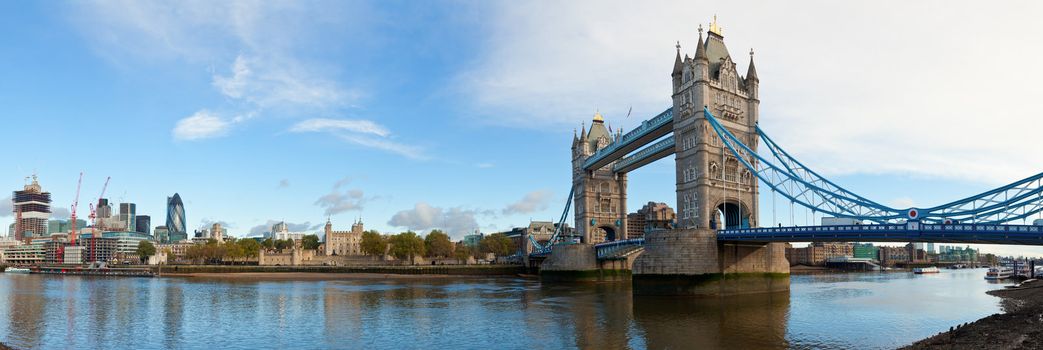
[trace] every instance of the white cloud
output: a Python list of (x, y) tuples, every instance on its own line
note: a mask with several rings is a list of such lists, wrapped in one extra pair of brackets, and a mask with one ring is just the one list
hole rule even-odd
[(523, 214), (529, 214), (538, 211), (547, 209), (550, 200), (552, 196), (552, 192), (545, 190), (539, 190), (528, 193), (520, 200), (509, 205), (502, 211), (504, 215)]
[(355, 120), (325, 119), (319, 118), (317, 119), (310, 119), (299, 122), (289, 129), (292, 132), (319, 132), (348, 131), (365, 134), (370, 134), (382, 137), (387, 137), (390, 133), (386, 128), (371, 121), (367, 120)]
[[(76, 3), (69, 16), (79, 25), (96, 53), (118, 65), (186, 63), (200, 67), (230, 67), (227, 73), (212, 73), (212, 83), (214, 90), (226, 98), (226, 103), (208, 107), (228, 114), (231, 119), (182, 119), (173, 133), (181, 140), (194, 140), (227, 135), (228, 129), (271, 110), (292, 117), (318, 112), (335, 112), (347, 107), (363, 95), (358, 90), (340, 85), (335, 78), (341, 68), (309, 58), (306, 52), (317, 45), (326, 45), (331, 33), (365, 36), (368, 10), (364, 4), (333, 3), (313, 4), (277, 1), (258, 2), (248, 1), (189, 1), (177, 3), (126, 1)], [(344, 42), (346, 36), (337, 36)]]
[(410, 230), (420, 231), (438, 228), (444, 230), (455, 237), (459, 237), (474, 230), (479, 228), (475, 215), (484, 215), (484, 212), (466, 209), (460, 207), (448, 208), (434, 207), (424, 202), (419, 202), (411, 209), (399, 211), (388, 221), (388, 225), (398, 227), (404, 227)]
[[(288, 230), (292, 232), (307, 232), (318, 229), (324, 224), (312, 224), (308, 221), (301, 223), (284, 222), (288, 225)], [(283, 221), (279, 220), (268, 220), (265, 224), (258, 225), (253, 227), (249, 230), (248, 236), (251, 237), (261, 236), (270, 231), (272, 226)]]
[(425, 160), (430, 158), (425, 153), (422, 148), (415, 146), (403, 144), (388, 140), (349, 134), (338, 134), (337, 136), (341, 139), (348, 142), (365, 147), (377, 149), (401, 155), (416, 160)]
[(71, 213), (69, 209), (62, 207), (54, 207), (52, 208), (51, 217), (53, 219), (68, 219), (71, 215)]
[(13, 204), (11, 195), (0, 199), (0, 217), (4, 217), (13, 216)]
[(234, 226), (225, 221), (218, 220), (214, 220), (209, 218), (203, 218), (200, 222), (199, 229), (208, 229), (212, 228), (213, 224), (220, 224), (223, 228), (228, 229), (234, 227)]
[(290, 187), (290, 181), (287, 179), (282, 179), (279, 181), (278, 188), (286, 188)]
[(483, 169), (487, 169), (495, 167), (495, 164), (490, 162), (481, 162), (483, 163), (479, 163), (475, 164), (475, 167)]
[(223, 136), (227, 134), (230, 123), (219, 116), (206, 110), (201, 110), (190, 116), (178, 121), (173, 131), (174, 139), (190, 141)]
[(330, 134), (346, 142), (361, 146), (380, 150), (401, 155), (412, 159), (423, 160), (428, 159), (422, 148), (393, 141), (389, 138), (390, 132), (387, 128), (372, 121), (364, 120), (329, 119), (318, 118), (305, 120), (297, 123), (288, 130), (292, 132), (322, 132)]
[(318, 76), (301, 67), (302, 63), (285, 58), (273, 58), (261, 56), (248, 57), (241, 54), (233, 62), (230, 76), (214, 75), (212, 84), (225, 96), (232, 99), (245, 101), (259, 109), (303, 107), (324, 108), (341, 106), (357, 98), (359, 93), (346, 90), (334, 82)]
[(331, 192), (318, 198), (314, 204), (319, 206), (325, 208), (324, 214), (328, 216), (337, 214), (348, 211), (358, 211), (362, 209), (364, 204), (367, 200), (364, 195), (363, 191), (359, 189), (353, 189), (342, 191), (335, 187)]
[[(1028, 39), (1043, 35), (1033, 16), (1043, 4), (1031, 3), (1009, 4), (910, 2), (890, 6), (846, 2), (824, 3), (808, 1), (758, 4), (689, 2), (655, 7), (626, 2), (504, 3), (487, 17), (491, 34), (474, 68), (459, 75), (460, 95), (472, 97), (474, 111), (495, 111), (497, 118), (481, 119), (521, 127), (572, 129), (599, 107), (611, 123), (630, 127), (670, 106), (670, 76), (677, 39), (681, 42), (683, 54), (693, 55), (698, 23), (707, 23), (715, 12), (724, 28), (725, 41), (741, 72), (746, 72), (749, 47), (755, 47), (758, 73), (761, 83), (761, 126), (798, 159), (824, 174), (901, 174), (1002, 184), (1039, 172), (1043, 143), (1035, 142), (1038, 108), (1034, 103), (1043, 86), (1031, 83), (1043, 79), (1043, 67), (1032, 59), (1043, 53), (1043, 42)], [(632, 104), (635, 115), (623, 121), (622, 117)]]
[(350, 176), (347, 176), (337, 181), (334, 185), (334, 189), (338, 189), (348, 184), (353, 180)]
[(900, 197), (902, 198), (897, 198), (891, 201), (889, 205), (894, 208), (911, 208), (915, 207), (915, 202), (912, 198), (906, 197)]

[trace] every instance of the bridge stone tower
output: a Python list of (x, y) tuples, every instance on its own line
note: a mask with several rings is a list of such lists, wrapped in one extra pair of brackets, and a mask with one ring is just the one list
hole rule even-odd
[(758, 210), (758, 181), (732, 154), (722, 143), (704, 116), (704, 105), (726, 127), (747, 145), (756, 150), (758, 138), (756, 130), (759, 107), (758, 93), (759, 83), (752, 57), (745, 77), (741, 76), (724, 43), (721, 31), (715, 22), (711, 25), (704, 42), (702, 27), (699, 28), (699, 37), (694, 58), (681, 57), (679, 44), (672, 75), (675, 147), (676, 160), (678, 228), (702, 228), (719, 229), (727, 227), (755, 227)]
[(723, 126), (752, 149), (756, 150), (758, 138), (756, 129), (759, 113), (759, 82), (752, 58), (744, 78), (740, 75), (724, 43), (721, 31), (715, 22), (711, 24), (704, 42), (701, 26), (695, 57), (681, 57), (679, 44), (671, 77), (673, 89), (673, 127), (677, 175), (678, 227), (674, 230), (649, 232), (645, 237), (644, 251), (633, 262), (633, 287), (636, 294), (661, 295), (727, 295), (785, 291), (789, 289), (789, 264), (785, 257), (784, 245), (780, 243), (754, 243), (718, 241), (717, 230), (728, 227), (755, 227), (758, 210), (758, 181), (723, 144), (706, 119), (704, 107), (714, 114)]
[(626, 173), (613, 173), (611, 164), (595, 171), (589, 172), (583, 169), (583, 162), (598, 150), (617, 140), (623, 133), (618, 129), (614, 135), (606, 125), (600, 113), (595, 113), (589, 132), (584, 126), (579, 135), (574, 137), (572, 148), (575, 225), (577, 235), (581, 236), (584, 243), (594, 244), (626, 238), (626, 194), (627, 178)]

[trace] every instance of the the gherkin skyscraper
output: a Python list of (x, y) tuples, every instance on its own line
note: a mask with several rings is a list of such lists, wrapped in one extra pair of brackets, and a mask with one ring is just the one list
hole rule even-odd
[(174, 237), (187, 237), (186, 221), (184, 205), (179, 194), (175, 193), (172, 197), (168, 197), (167, 202), (167, 209), (166, 226), (168, 230), (172, 241), (174, 241)]

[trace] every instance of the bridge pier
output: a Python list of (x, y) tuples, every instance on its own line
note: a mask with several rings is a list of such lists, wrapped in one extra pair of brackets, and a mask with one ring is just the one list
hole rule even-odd
[(789, 264), (784, 255), (784, 246), (780, 243), (734, 243), (718, 242), (715, 231), (708, 229), (681, 229), (675, 230), (652, 232), (645, 236), (645, 250), (633, 263), (633, 291), (639, 295), (668, 295), (719, 296), (789, 291)]
[(626, 281), (630, 279), (631, 275), (630, 265), (632, 264), (634, 257), (611, 260), (598, 260), (594, 245), (588, 244), (561, 244), (554, 247), (551, 254), (543, 262), (540, 267), (540, 280), (546, 282), (593, 282), (616, 281)]

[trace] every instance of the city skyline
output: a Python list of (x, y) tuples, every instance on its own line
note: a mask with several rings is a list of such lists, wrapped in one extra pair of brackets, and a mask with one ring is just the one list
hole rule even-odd
[[(38, 15), (13, 17), (0, 26), (26, 35), (6, 37), (3, 53), (16, 63), (0, 69), (11, 80), (0, 84), (0, 98), (9, 108), (4, 119), (16, 129), (38, 130), (50, 136), (40, 156), (13, 164), (0, 183), (7, 192), (22, 188), (22, 177), (37, 172), (56, 209), (71, 204), (78, 171), (86, 171), (79, 213), (96, 197), (104, 177), (113, 176), (109, 201), (137, 203), (137, 211), (163, 221), (166, 197), (176, 192), (184, 196), (188, 231), (218, 221), (238, 235), (282, 220), (317, 231), (329, 215), (337, 225), (361, 216), (369, 226), (385, 232), (447, 228), (456, 240), (469, 230), (498, 231), (558, 217), (567, 194), (570, 133), (600, 110), (610, 125), (628, 130), (668, 105), (666, 89), (676, 43), (646, 39), (677, 38), (683, 54), (692, 54), (698, 25), (713, 14), (681, 10), (635, 37), (625, 33), (628, 26), (662, 14), (646, 8), (627, 15), (627, 6), (539, 5), (501, 4), (448, 9), (439, 7), (401, 11), (393, 5), (347, 5), (334, 9), (276, 3), (245, 9), (230, 5), (202, 14), (189, 7), (182, 18), (152, 3), (33, 4)], [(1043, 147), (1031, 141), (1031, 122), (1037, 87), (1027, 83), (1043, 75), (1022, 50), (1043, 51), (1043, 45), (1019, 40), (1019, 35), (1039, 32), (1022, 8), (980, 8), (968, 4), (943, 8), (912, 4), (902, 11), (834, 5), (809, 11), (804, 20), (776, 19), (725, 6), (717, 11), (733, 56), (744, 67), (752, 45), (763, 87), (761, 121), (797, 156), (845, 186), (897, 207), (929, 206), (956, 199), (1034, 174)], [(629, 207), (651, 201), (673, 203), (674, 173), (668, 161), (661, 161), (632, 174)], [(539, 17), (552, 11), (565, 17), (586, 10), (597, 12), (569, 24), (547, 23)], [(19, 132), (1, 141), (9, 150), (38, 136)], [(987, 250), (1040, 255), (1041, 248), (1008, 246)], [(941, 11), (925, 26), (903, 27), (930, 11)], [(541, 39), (560, 32), (577, 33), (548, 43)], [(1008, 10), (1002, 21), (980, 14)], [(11, 210), (0, 210), (0, 222), (12, 222)], [(761, 210), (761, 223), (774, 223), (769, 210)], [(980, 68), (990, 60), (1004, 63), (994, 70)], [(756, 29), (774, 26), (788, 29), (780, 34)], [(454, 49), (433, 44), (448, 40), (460, 45)], [(880, 26), (844, 25), (872, 20)], [(828, 33), (815, 29), (827, 24), (836, 29)], [(966, 105), (967, 100), (1004, 102)], [(556, 76), (567, 81), (546, 86)], [(978, 139), (972, 150), (964, 140)], [(997, 86), (1019, 86), (1015, 92)]]

